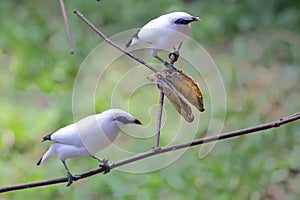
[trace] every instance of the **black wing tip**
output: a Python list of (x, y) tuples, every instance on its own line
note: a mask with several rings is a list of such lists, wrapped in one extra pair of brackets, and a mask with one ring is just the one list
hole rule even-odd
[(132, 42), (134, 38), (139, 39), (139, 38), (138, 34), (140, 30), (138, 30), (132, 37), (128, 43), (126, 44), (126, 48), (130, 47), (132, 44)]
[(44, 137), (43, 136), (42, 142), (46, 141), (47, 140), (51, 140), (51, 135), (53, 134), (50, 134), (48, 135)]
[(130, 47), (132, 42), (133, 38), (126, 44), (126, 48)]

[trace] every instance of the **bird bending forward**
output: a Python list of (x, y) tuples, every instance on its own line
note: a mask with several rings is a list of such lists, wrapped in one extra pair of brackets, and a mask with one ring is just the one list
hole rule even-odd
[[(157, 55), (157, 51), (165, 50), (169, 50), (173, 49), (177, 50), (179, 45), (184, 41), (189, 34), (190, 30), (190, 22), (201, 20), (199, 18), (191, 15), (185, 12), (171, 12), (173, 13), (166, 14), (158, 17), (152, 20), (143, 26), (137, 33), (132, 36), (131, 40), (127, 43), (126, 48), (127, 48), (141, 41), (145, 42), (150, 44), (150, 54), (164, 64), (168, 63), (161, 58)], [(176, 61), (179, 55), (177, 51), (177, 56)]]
[(122, 110), (118, 109), (111, 109), (103, 112), (99, 114), (91, 115), (84, 118), (75, 123), (69, 125), (60, 129), (53, 133), (44, 137), (42, 141), (50, 140), (52, 142), (48, 150), (41, 158), (36, 165), (42, 164), (46, 159), (55, 154), (57, 155), (62, 162), (66, 170), (68, 181), (67, 186), (70, 186), (74, 179), (75, 181), (78, 177), (71, 174), (66, 164), (65, 160), (69, 158), (88, 156), (91, 156), (103, 164), (99, 166), (104, 168), (107, 173), (110, 169), (107, 160), (101, 159), (95, 157), (95, 153), (105, 148), (111, 144), (116, 138), (119, 132), (121, 127), (128, 124), (140, 124), (142, 123), (130, 114)]

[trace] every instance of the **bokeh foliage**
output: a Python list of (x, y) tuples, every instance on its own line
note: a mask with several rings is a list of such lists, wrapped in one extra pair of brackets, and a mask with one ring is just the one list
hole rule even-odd
[[(300, 2), (296, 0), (285, 1), (281, 0), (260, 1), (256, 0), (201, 1), (193, 0), (172, 0), (157, 1), (135, 0), (113, 1), (103, 0), (99, 1), (65, 1), (75, 44), (75, 54), (70, 56), (59, 2), (29, 1), (0, 1), (0, 61), (1, 65), (0, 78), (0, 152), (1, 186), (61, 176), (64, 170), (57, 159), (52, 159), (41, 167), (36, 167), (35, 163), (47, 146), (40, 144), (40, 138), (44, 135), (72, 122), (72, 90), (76, 74), (82, 61), (101, 39), (76, 17), (71, 11), (76, 8), (108, 35), (113, 35), (125, 30), (142, 26), (146, 21), (164, 13), (176, 10), (184, 10), (201, 17), (203, 21), (193, 25), (191, 36), (207, 49), (218, 66), (225, 84), (227, 97), (227, 112), (224, 130), (233, 130), (277, 119), (284, 115), (299, 111), (300, 87)], [(40, 199), (44, 198), (79, 199), (110, 199), (114, 198), (125, 199), (259, 199), (274, 195), (279, 199), (300, 199), (300, 175), (291, 173), (289, 169), (300, 169), (300, 141), (299, 136), (300, 126), (299, 121), (270, 131), (265, 134), (246, 136), (220, 142), (205, 159), (198, 159), (198, 148), (189, 149), (181, 158), (170, 166), (155, 172), (144, 174), (128, 174), (115, 171), (105, 176), (100, 175), (80, 181), (69, 188), (59, 185), (1, 194), (0, 199)], [(95, 162), (87, 158), (80, 158), (69, 162), (76, 173), (96, 167)], [(109, 99), (99, 97), (96, 102), (97, 112), (109, 108)], [(107, 80), (113, 80), (121, 72), (113, 72)], [(132, 112), (140, 114), (138, 108), (131, 107)], [(148, 98), (156, 102), (156, 94)], [(139, 148), (146, 151), (145, 146), (141, 144)], [(138, 103), (146, 100), (140, 99)]]

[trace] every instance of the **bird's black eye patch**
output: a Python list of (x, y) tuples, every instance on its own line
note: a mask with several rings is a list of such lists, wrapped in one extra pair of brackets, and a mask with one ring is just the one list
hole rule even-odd
[(114, 117), (113, 121), (117, 121), (122, 123), (125, 124), (133, 123), (127, 119), (127, 118), (123, 116), (119, 116), (115, 118)]
[(188, 20), (181, 18), (178, 19), (173, 23), (178, 24), (186, 25), (193, 21), (194, 20)]

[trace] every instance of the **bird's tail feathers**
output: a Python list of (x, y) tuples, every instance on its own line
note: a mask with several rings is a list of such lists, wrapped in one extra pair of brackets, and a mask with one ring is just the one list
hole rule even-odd
[(43, 157), (42, 156), (38, 162), (37, 161), (37, 166), (39, 166), (42, 162)]
[(51, 147), (51, 145), (49, 149), (44, 155), (43, 155), (37, 163), (38, 166), (43, 163), (46, 159), (54, 154), (54, 152)]

